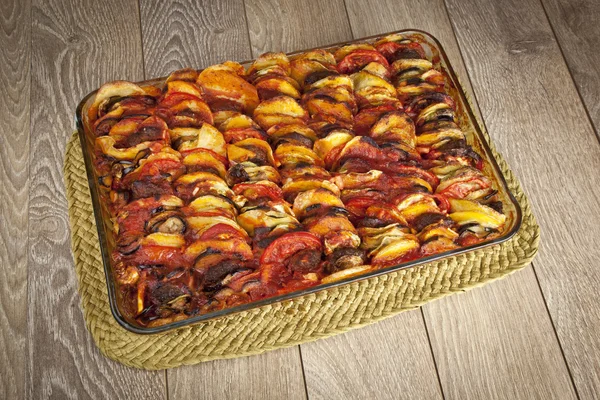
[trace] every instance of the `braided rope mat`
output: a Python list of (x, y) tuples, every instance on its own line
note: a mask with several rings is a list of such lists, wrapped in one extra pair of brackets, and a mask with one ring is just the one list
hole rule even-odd
[(79, 138), (75, 132), (67, 144), (64, 165), (64, 177), (69, 208), (72, 248), (84, 317), (88, 328), (102, 353), (108, 357), (129, 366), (146, 369), (162, 369), (217, 359), (244, 356), (324, 338), (372, 323), (447, 295), (468, 290), (507, 275), (526, 266), (536, 254), (539, 240), (539, 228), (531, 211), (528, 201), (519, 184), (505, 162), (490, 144), (492, 150), (512, 192), (521, 206), (523, 213), (522, 227), (511, 239), (503, 243), (419, 266), (360, 281), (279, 303), (242, 312), (171, 331), (150, 335), (141, 335), (130, 332), (121, 327), (111, 314), (96, 227)]

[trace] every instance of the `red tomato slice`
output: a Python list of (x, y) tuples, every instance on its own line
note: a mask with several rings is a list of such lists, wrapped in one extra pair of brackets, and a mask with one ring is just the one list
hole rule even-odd
[(390, 223), (400, 223), (404, 225), (407, 224), (406, 220), (402, 217), (396, 209), (395, 209), (393, 204), (383, 203), (378, 204), (374, 204), (368, 207), (365, 212), (365, 216), (378, 219)]
[(260, 262), (262, 264), (282, 264), (287, 259), (299, 251), (307, 249), (311, 249), (320, 250), (322, 245), (320, 239), (314, 234), (307, 232), (292, 232), (281, 236), (275, 240), (266, 248), (261, 257)]
[(207, 229), (200, 237), (199, 240), (208, 240), (215, 237), (226, 234), (231, 236), (235, 236), (245, 239), (241, 236), (240, 232), (233, 227), (229, 225), (223, 223), (219, 223)]
[(490, 187), (488, 183), (480, 179), (475, 178), (468, 181), (459, 182), (455, 183), (444, 189), (441, 193), (442, 194), (449, 197), (461, 199), (465, 197), (474, 189), (468, 185), (476, 182), (479, 186), (479, 188), (485, 188)]
[(375, 48), (385, 56), (388, 61), (392, 62), (394, 58), (395, 54), (399, 51), (404, 51), (411, 50), (415, 51), (419, 54), (420, 58), (425, 58), (425, 54), (423, 48), (419, 43), (415, 42), (407, 43), (388, 42), (379, 45)]
[(344, 148), (346, 144), (342, 144), (337, 146), (332, 149), (325, 155), (324, 160), (324, 164), (329, 168), (331, 168), (337, 159)]
[(369, 63), (374, 62), (380, 63), (389, 70), (389, 64), (385, 57), (378, 52), (373, 50), (355, 50), (349, 54), (342, 60), (339, 62), (337, 67), (339, 72), (345, 74), (351, 74), (360, 70)]
[(203, 100), (198, 97), (187, 93), (177, 92), (168, 95), (159, 102), (159, 108), (170, 108), (185, 100)]
[(441, 194), (435, 194), (433, 196), (438, 206), (442, 212), (448, 212), (450, 209), (450, 204), (448, 199), (445, 195)]
[(241, 183), (237, 184), (233, 187), (233, 191), (238, 195), (242, 194), (242, 195), (250, 200), (255, 200), (261, 198), (268, 198), (273, 201), (281, 200), (283, 197), (283, 193), (279, 187), (265, 185), (254, 183)]
[(125, 260), (125, 262), (132, 263), (139, 265), (162, 265), (167, 267), (178, 266), (183, 266), (187, 265), (184, 255), (179, 248), (173, 248), (169, 247), (145, 245), (140, 247), (137, 251), (130, 255), (126, 256), (119, 256), (116, 258)]
[(233, 128), (223, 132), (224, 139), (228, 143), (235, 143), (242, 140), (250, 138), (254, 138), (264, 140), (266, 140), (266, 135), (262, 132), (255, 128)]
[(345, 205), (346, 209), (354, 215), (358, 217), (364, 217), (367, 209), (371, 206), (376, 204), (381, 203), (382, 199), (378, 198), (363, 196), (358, 196), (345, 201)]

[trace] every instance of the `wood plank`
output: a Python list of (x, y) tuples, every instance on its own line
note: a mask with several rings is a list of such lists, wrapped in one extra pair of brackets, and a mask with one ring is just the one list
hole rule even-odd
[[(402, 314), (375, 326), (301, 346), (307, 389), (310, 398), (413, 398), (442, 398), (423, 321), (418, 312)], [(300, 5), (292, 1), (277, 2), (273, 0), (246, 2), (250, 35), (254, 57), (265, 51), (293, 51), (353, 39), (343, 1), (315, 2)], [(409, 342), (405, 337), (412, 337)]]
[(478, 398), (485, 399), (520, 399), (543, 398), (576, 399), (576, 395), (547, 312), (531, 267), (521, 272), (495, 283), (459, 296), (453, 296), (427, 306), (424, 310), (437, 365), (446, 398), (451, 399)]
[(425, 328), (420, 310), (413, 310), (357, 330), (325, 340), (301, 345), (308, 392), (310, 399), (439, 399), (443, 398)]
[(27, 233), (29, 142), (30, 39), (30, 15), (31, 5), (29, 1), (7, 1), (0, 4), (0, 133), (0, 204), (0, 361), (0, 398), (23, 398), (25, 385), (25, 363), (27, 320)]
[[(429, 304), (423, 307), (425, 319), (430, 336), (444, 394), (451, 398), (493, 398), (510, 392), (548, 397), (553, 394), (561, 394), (560, 398), (572, 398), (573, 392), (568, 373), (537, 282), (534, 274), (528, 271), (499, 283), (487, 286), (460, 297), (453, 297)], [(365, 36), (407, 27), (421, 29), (431, 33), (440, 40), (462, 82), (470, 93), (469, 81), (443, 1), (391, 2), (349, 1), (347, 3), (349, 16), (355, 36)], [(515, 296), (528, 293), (527, 307), (521, 307), (521, 298)], [(538, 385), (529, 384), (531, 379), (542, 383)], [(521, 324), (523, 320), (530, 321), (528, 325)], [(545, 348), (537, 345), (541, 342), (545, 343)], [(501, 334), (514, 331), (513, 335)], [(469, 355), (461, 358), (456, 355)]]
[(142, 0), (140, 4), (145, 70), (147, 79), (166, 75), (175, 70), (186, 67), (202, 68), (231, 59), (239, 62), (250, 58), (249, 43), (242, 0), (222, 1), (215, 2), (208, 0), (193, 2), (177, 0), (162, 1), (158, 0)]
[(246, 2), (246, 10), (251, 44), (254, 58), (267, 51), (279, 51), (288, 52), (305, 49), (352, 39), (352, 35), (348, 21), (344, 4), (342, 0), (330, 1), (318, 1), (300, 2), (292, 0), (259, 0)]
[[(220, 2), (141, 1), (141, 12), (146, 76), (164, 76), (176, 69), (188, 66), (201, 68), (230, 59), (240, 61), (251, 58), (243, 1)], [(178, 399), (197, 398), (200, 392), (205, 399), (230, 398), (241, 398), (272, 399), (279, 398), (302, 399), (306, 398), (298, 346), (251, 357), (217, 361), (167, 371), (169, 397)]]
[(73, 130), (73, 117), (76, 106), (83, 96), (106, 81), (120, 78), (138, 80), (142, 78), (142, 61), (137, 2), (98, 0), (93, 5), (83, 1), (35, 0), (32, 13), (32, 29), (31, 140), (29, 238), (28, 260), (29, 264), (28, 290), (29, 294), (28, 321), (27, 398), (165, 398), (165, 373), (135, 370), (105, 358), (99, 352), (86, 329), (80, 309), (76, 278), (70, 251), (68, 219), (62, 174), (63, 156), (65, 145)]
[(580, 93), (598, 135), (600, 131), (600, 55), (598, 51), (598, 44), (600, 40), (600, 2), (596, 0), (541, 0), (574, 80)]
[(448, 0), (449, 10), (472, 81), (473, 87), (491, 134), (529, 193), (535, 215), (540, 223), (543, 235), (539, 255), (535, 262), (537, 275), (580, 398), (600, 398), (600, 335), (600, 291), (600, 272), (598, 268), (600, 227), (597, 222), (600, 211), (598, 176), (600, 168), (600, 147), (575, 88), (540, 3), (534, 0), (511, 0), (499, 4), (494, 1), (462, 1)]
[(193, 366), (188, 366), (168, 371), (168, 380), (169, 398), (176, 399), (196, 399), (201, 398), (205, 400), (234, 399), (262, 400), (275, 399), (286, 399), (295, 400), (306, 399), (306, 394), (303, 378), (298, 345), (290, 348), (282, 349), (254, 356), (208, 362)]

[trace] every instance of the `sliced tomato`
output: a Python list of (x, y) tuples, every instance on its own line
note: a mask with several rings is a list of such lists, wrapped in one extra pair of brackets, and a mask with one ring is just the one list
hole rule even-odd
[(237, 184), (233, 187), (233, 191), (238, 195), (242, 195), (250, 200), (254, 200), (262, 198), (268, 198), (273, 201), (281, 200), (283, 198), (283, 194), (282, 190), (274, 185), (267, 185), (254, 182), (252, 183), (243, 183)]
[(309, 249), (321, 250), (322, 246), (320, 239), (314, 234), (307, 232), (292, 232), (283, 235), (275, 240), (266, 248), (261, 257), (260, 262), (261, 264), (284, 264), (287, 259), (299, 251)]
[(137, 251), (130, 255), (115, 257), (121, 259), (122, 259), (126, 262), (138, 265), (162, 265), (166, 267), (186, 266), (187, 262), (183, 254), (179, 248), (145, 245), (140, 247)]
[(342, 144), (337, 146), (332, 149), (325, 155), (324, 160), (323, 160), (325, 165), (329, 168), (331, 168), (337, 159), (344, 148), (346, 144)]
[(371, 163), (380, 161), (385, 158), (385, 155), (381, 149), (374, 140), (368, 137), (362, 136), (359, 141), (355, 141), (358, 137), (345, 144), (343, 149), (335, 161), (334, 166), (337, 167), (342, 165), (344, 161), (353, 158), (355, 158), (366, 161)]
[[(449, 186), (439, 193), (449, 197), (462, 199), (466, 197), (470, 193), (475, 190), (483, 189), (489, 187), (489, 183), (481, 179), (474, 178), (468, 181), (457, 182)], [(472, 186), (475, 182), (479, 186)]]
[(239, 274), (232, 276), (231, 281), (226, 285), (235, 291), (240, 292), (244, 289), (244, 286), (248, 284), (249, 288), (253, 282), (254, 283), (260, 284), (261, 275), (260, 271), (256, 270), (245, 274)]
[(170, 108), (185, 100), (203, 100), (198, 97), (187, 93), (177, 92), (168, 95), (159, 102), (159, 108)]
[(221, 239), (225, 236), (228, 238), (234, 237), (238, 237), (244, 239), (240, 234), (240, 232), (233, 227), (229, 225), (223, 223), (219, 223), (214, 225), (202, 233), (199, 240), (207, 240), (215, 238)]
[[(419, 57), (407, 57), (410, 58), (419, 58), (424, 59), (425, 55), (424, 51), (422, 47), (419, 43), (415, 42), (407, 43), (388, 42), (381, 44), (376, 47), (377, 51), (384, 55), (388, 61), (392, 62), (399, 58), (398, 56), (403, 53), (413, 54), (414, 53), (418, 54)], [(403, 58), (407, 58), (406, 56)]]
[(377, 51), (371, 50), (355, 50), (342, 59), (337, 66), (338, 72), (345, 74), (351, 74), (360, 70), (369, 63), (374, 62), (380, 63), (389, 70), (389, 64), (385, 57)]
[(292, 292), (305, 289), (316, 285), (320, 283), (320, 279), (316, 280), (308, 280), (300, 278), (290, 280), (288, 284), (286, 284), (285, 288), (279, 291), (279, 294), (283, 294)]
[(477, 160), (475, 166), (477, 169), (482, 171), (484, 167), (484, 161), (482, 157), (481, 159)]
[(262, 264), (260, 268), (261, 274), (261, 281), (263, 285), (268, 287), (271, 289), (276, 288), (276, 290), (282, 287), (291, 277), (291, 273), (287, 270), (283, 264), (279, 263), (273, 263), (269, 264)]
[(435, 194), (433, 196), (438, 206), (442, 212), (448, 212), (450, 208), (450, 204), (448, 199), (445, 195), (441, 194)]
[(380, 198), (364, 196), (356, 196), (344, 202), (346, 209), (351, 213), (357, 217), (364, 217), (366, 214), (366, 210), (373, 205), (381, 203), (381, 199)]
[(254, 138), (264, 140), (266, 140), (266, 135), (261, 131), (255, 128), (236, 128), (230, 129), (224, 132), (223, 131), (223, 136), (226, 142), (232, 144), (230, 143), (234, 143), (250, 138)]
[(398, 212), (392, 204), (386, 203), (381, 203), (377, 204), (374, 204), (368, 207), (365, 212), (365, 216), (388, 222), (389, 223), (399, 223), (403, 225), (407, 225), (405, 218)]

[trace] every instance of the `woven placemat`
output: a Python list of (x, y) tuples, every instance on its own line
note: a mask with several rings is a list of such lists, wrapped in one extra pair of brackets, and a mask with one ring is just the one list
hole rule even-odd
[(88, 328), (102, 353), (108, 357), (129, 366), (146, 369), (162, 369), (217, 359), (244, 356), (324, 338), (372, 323), (447, 295), (468, 290), (507, 275), (526, 266), (536, 254), (539, 240), (539, 228), (531, 212), (528, 201), (519, 184), (505, 162), (490, 145), (510, 188), (523, 210), (523, 225), (514, 237), (504, 243), (438, 261), (341, 286), (272, 305), (258, 308), (172, 331), (150, 335), (141, 335), (130, 332), (121, 327), (111, 314), (97, 232), (82, 153), (78, 137), (75, 132), (67, 144), (64, 166), (65, 185), (69, 208), (72, 248), (84, 317)]

